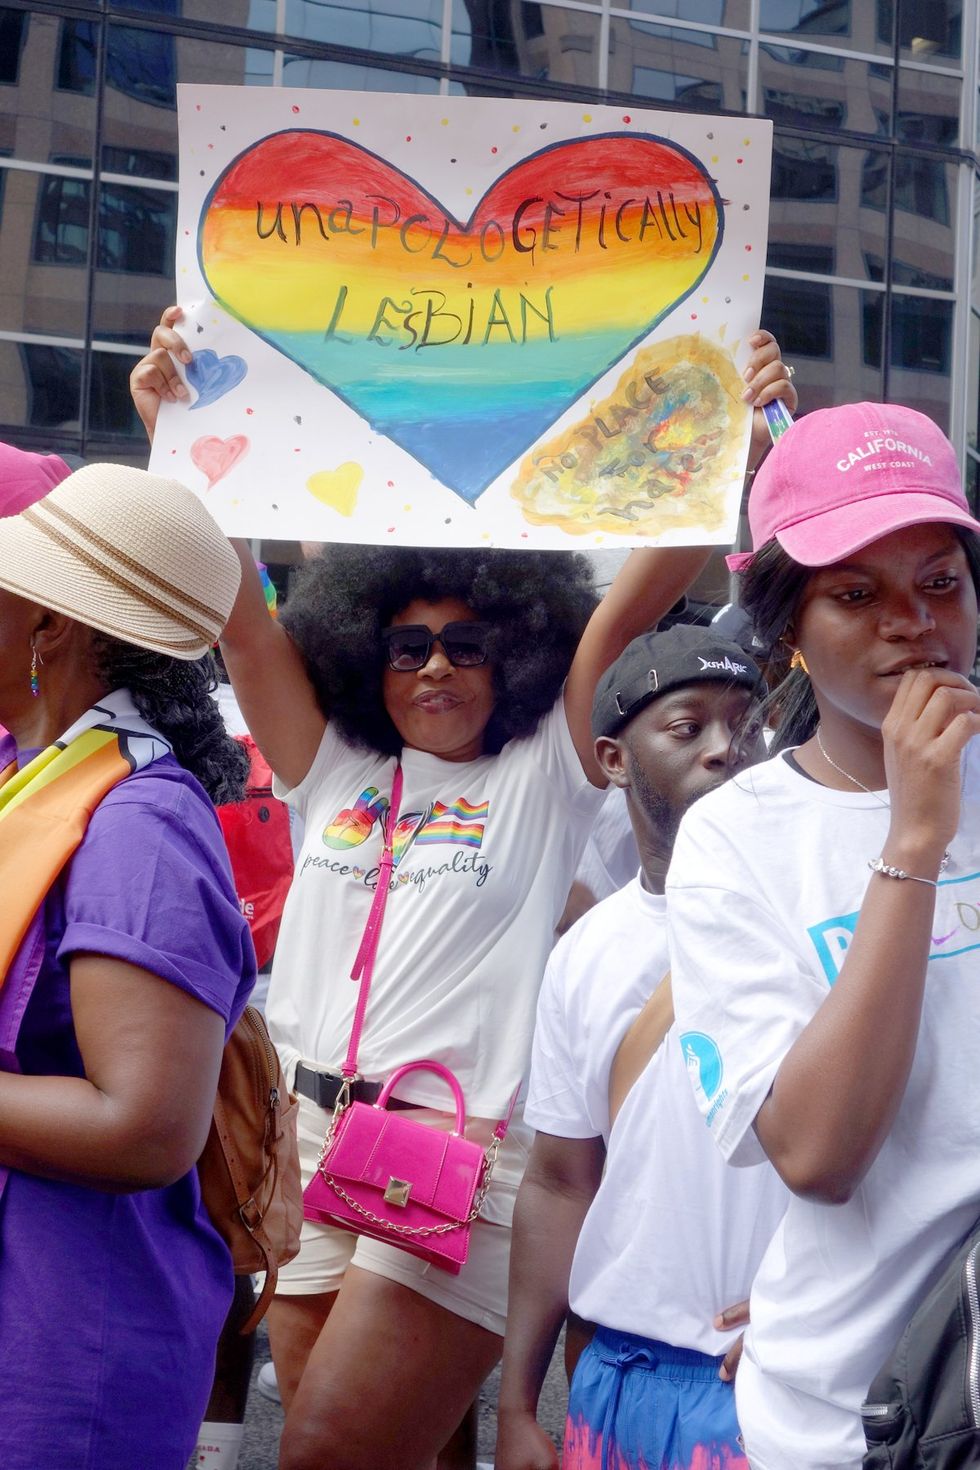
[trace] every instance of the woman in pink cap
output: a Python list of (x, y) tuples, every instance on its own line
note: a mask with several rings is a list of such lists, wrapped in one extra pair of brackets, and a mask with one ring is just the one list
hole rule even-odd
[(69, 465), (59, 456), (52, 454), (47, 455), (23, 450), (11, 444), (0, 442), (0, 518), (17, 514), (43, 497), (71, 473)]
[[(930, 420), (906, 407), (863, 403), (812, 413), (784, 435), (757, 476), (749, 505), (754, 552), (733, 559), (758, 634), (788, 674), (775, 696), (784, 712), (772, 758), (699, 802), (682, 824), (668, 883), (674, 998), (681, 1039), (699, 1105), (724, 1156), (737, 1165), (768, 1157), (792, 1191), (789, 1209), (758, 1271), (738, 1385), (738, 1414), (753, 1470), (854, 1470), (866, 1450), (861, 1409), (871, 1383), (925, 1292), (980, 1213), (980, 1033), (976, 992), (980, 925), (980, 699), (968, 678), (976, 655), (980, 545), (951, 445)], [(882, 1405), (864, 1414), (871, 1438), (889, 1434), (889, 1409)]]

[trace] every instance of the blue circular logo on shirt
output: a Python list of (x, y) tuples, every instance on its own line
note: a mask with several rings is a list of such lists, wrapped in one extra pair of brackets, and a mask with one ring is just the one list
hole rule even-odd
[(722, 1054), (713, 1039), (701, 1032), (694, 1031), (682, 1034), (680, 1040), (686, 1064), (696, 1091), (701, 1091), (709, 1101), (716, 1095), (721, 1085), (723, 1073)]

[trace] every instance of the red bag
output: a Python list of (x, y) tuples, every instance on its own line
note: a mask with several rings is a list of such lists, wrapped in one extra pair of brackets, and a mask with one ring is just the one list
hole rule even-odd
[(245, 798), (242, 802), (219, 806), (217, 810), (230, 856), (233, 875), (242, 913), (249, 925), (260, 969), (267, 965), (274, 952), (285, 900), (292, 880), (294, 865), (288, 809), (284, 803), (273, 796), (271, 770), (251, 736), (237, 737), (249, 755), (251, 768)]

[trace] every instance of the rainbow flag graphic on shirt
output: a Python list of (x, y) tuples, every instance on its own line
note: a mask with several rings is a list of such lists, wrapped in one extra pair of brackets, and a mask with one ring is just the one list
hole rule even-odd
[(437, 801), (433, 805), (430, 817), (416, 837), (416, 845), (429, 845), (445, 843), (478, 849), (482, 843), (489, 807), (489, 799), (475, 805), (470, 803), (463, 797), (448, 805)]

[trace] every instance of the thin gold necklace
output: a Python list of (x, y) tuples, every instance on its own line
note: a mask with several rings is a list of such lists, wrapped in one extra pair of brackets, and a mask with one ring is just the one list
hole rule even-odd
[[(881, 806), (890, 809), (890, 802), (884, 799), (875, 791), (843, 768), (832, 758), (826, 750), (821, 737), (820, 727), (818, 726), (815, 733), (816, 742), (823, 758), (830, 766), (842, 776), (878, 802)], [(950, 862), (950, 853), (948, 849), (944, 852), (939, 869), (939, 877), (943, 874)]]

